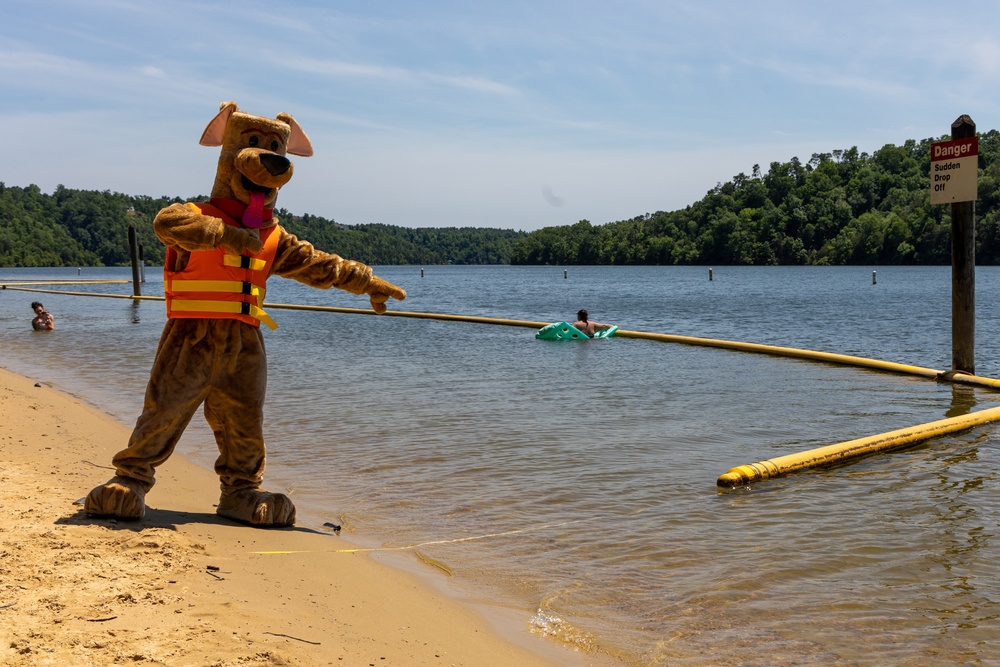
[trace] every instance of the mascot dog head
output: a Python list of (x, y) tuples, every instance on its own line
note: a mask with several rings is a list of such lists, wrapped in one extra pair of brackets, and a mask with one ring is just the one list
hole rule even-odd
[(200, 141), (201, 146), (222, 146), (216, 178), (211, 194), (212, 198), (236, 200), (252, 208), (274, 207), (278, 190), (292, 178), (294, 164), (284, 155), (289, 154), (307, 157), (313, 154), (311, 142), (297, 122), (288, 113), (279, 113), (274, 120), (245, 113), (238, 109), (235, 102), (223, 102), (218, 114), (207, 126)]

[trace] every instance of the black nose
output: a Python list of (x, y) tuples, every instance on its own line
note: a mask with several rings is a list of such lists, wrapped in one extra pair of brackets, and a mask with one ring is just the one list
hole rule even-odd
[(279, 176), (287, 172), (291, 163), (286, 157), (271, 153), (261, 153), (259, 159), (268, 172), (273, 176)]

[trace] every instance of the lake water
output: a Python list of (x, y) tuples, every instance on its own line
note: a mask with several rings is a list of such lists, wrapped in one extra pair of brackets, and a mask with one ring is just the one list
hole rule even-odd
[[(274, 309), (280, 329), (265, 332), (270, 368), (265, 430), (270, 451), (266, 487), (293, 492), (303, 526), (339, 523), (353, 542), (381, 549), (379, 557), (417, 569), (469, 603), (493, 607), (528, 629), (586, 652), (588, 664), (666, 665), (908, 665), (999, 664), (1000, 634), (1000, 428), (991, 424), (846, 466), (803, 472), (732, 492), (716, 488), (716, 477), (738, 465), (996, 406), (1000, 393), (909, 377), (767, 356), (625, 338), (582, 342), (537, 342), (530, 328)], [(393, 309), (549, 322), (573, 319), (577, 308), (626, 329), (814, 349), (946, 370), (951, 366), (950, 267), (717, 267), (680, 267), (589, 267), (427, 266), (377, 267), (377, 274), (406, 288), (410, 298)], [(145, 382), (165, 316), (163, 303), (9, 291), (0, 291), (0, 362), (10, 370), (54, 383), (131, 425), (139, 414)], [(977, 269), (977, 375), (1000, 377), (1000, 267)], [(269, 283), (268, 302), (365, 307), (366, 299), (274, 278)], [(199, 415), (179, 449), (209, 468), (217, 450)], [(31, 333), (29, 301), (42, 300), (58, 319), (55, 334)], [(27, 278), (78, 278), (75, 269), (0, 269), (0, 283)], [(79, 278), (131, 278), (129, 269), (84, 269)], [(130, 295), (130, 284), (54, 288)], [(162, 296), (161, 272), (149, 269), (142, 293)], [(151, 504), (170, 506), (154, 489)]]

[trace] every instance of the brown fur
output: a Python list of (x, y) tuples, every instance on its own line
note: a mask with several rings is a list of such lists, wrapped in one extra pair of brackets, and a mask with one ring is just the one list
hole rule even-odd
[[(86, 513), (134, 520), (144, 517), (146, 493), (154, 486), (154, 470), (171, 455), (179, 438), (200, 405), (213, 430), (220, 453), (214, 468), (220, 477), (222, 494), (216, 513), (247, 523), (266, 526), (292, 525), (295, 520), (295, 506), (285, 495), (260, 490), (267, 457), (261, 428), (267, 369), (262, 330), (232, 318), (169, 319), (161, 336), (148, 383), (143, 408), (127, 447), (113, 458), (117, 476), (92, 490), (85, 501)], [(212, 197), (230, 199), (249, 204), (252, 192), (264, 192), (265, 207), (273, 208), (279, 189), (290, 180), (294, 168), (284, 155), (312, 155), (312, 146), (301, 127), (286, 113), (272, 120), (244, 113), (228, 101), (205, 129), (201, 144), (222, 147)], [(405, 299), (405, 290), (372, 275), (370, 266), (320, 251), (281, 228), (275, 217), (262, 226), (278, 225), (278, 248), (271, 272), (322, 289), (334, 287), (356, 294), (368, 294), (372, 309), (382, 314), (387, 298)], [(175, 271), (185, 268), (191, 253), (223, 247), (235, 253), (260, 251), (259, 231), (225, 224), (221, 219), (199, 213), (187, 206), (176, 203), (160, 211), (153, 223), (159, 239), (176, 253)]]

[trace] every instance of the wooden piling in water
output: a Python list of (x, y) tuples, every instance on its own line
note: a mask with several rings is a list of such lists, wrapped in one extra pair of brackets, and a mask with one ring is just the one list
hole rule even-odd
[(141, 296), (141, 292), (139, 276), (138, 259), (138, 246), (135, 225), (130, 225), (128, 231), (128, 240), (132, 272), (133, 290), (133, 296)]

